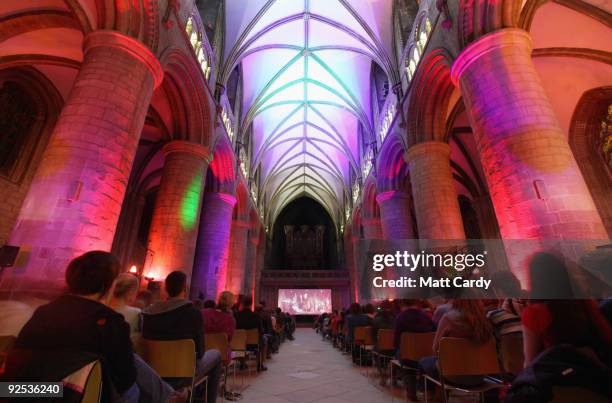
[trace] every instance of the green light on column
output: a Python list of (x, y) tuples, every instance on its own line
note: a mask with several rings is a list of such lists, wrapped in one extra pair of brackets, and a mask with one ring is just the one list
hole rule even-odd
[(180, 219), (183, 229), (187, 230), (191, 230), (196, 223), (198, 215), (198, 211), (200, 204), (200, 198), (202, 193), (203, 177), (201, 173), (196, 175), (185, 191), (181, 202), (180, 213)]

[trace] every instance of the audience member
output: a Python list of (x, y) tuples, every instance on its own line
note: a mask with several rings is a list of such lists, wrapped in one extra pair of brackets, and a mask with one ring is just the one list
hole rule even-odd
[(219, 294), (218, 301), (215, 309), (213, 301), (213, 308), (206, 308), (202, 311), (205, 333), (225, 333), (231, 342), (236, 326), (236, 322), (230, 309), (233, 304), (234, 296), (232, 292), (228, 291), (224, 291)]
[(169, 340), (190, 339), (194, 341), (197, 360), (197, 376), (202, 377), (208, 375), (208, 389), (207, 403), (214, 403), (216, 399), (221, 370), (221, 358), (218, 350), (211, 350), (204, 352), (204, 329), (202, 315), (200, 311), (196, 309), (192, 302), (186, 299), (187, 291), (187, 278), (184, 272), (174, 271), (165, 278), (165, 289), (168, 296), (167, 300), (154, 303), (143, 311), (143, 321), (142, 332), (144, 338), (156, 340)]
[(347, 329), (347, 343), (352, 343), (354, 339), (354, 329), (357, 327), (366, 326), (370, 326), (372, 323), (372, 318), (362, 312), (361, 306), (357, 303), (352, 303), (349, 309), (349, 313), (345, 318)]
[(257, 371), (264, 371), (268, 369), (263, 364), (262, 350), (263, 342), (262, 344), (263, 329), (262, 318), (257, 314), (251, 310), (251, 308), (253, 301), (251, 296), (243, 296), (241, 300), (239, 310), (234, 314), (236, 322), (236, 328), (248, 330), (257, 328), (259, 336), (259, 344), (256, 346), (246, 346), (252, 348), (256, 348), (261, 352), (258, 354)]
[[(103, 370), (112, 383), (112, 390), (102, 400), (129, 402), (147, 401), (164, 402), (170, 399), (177, 400), (185, 397), (178, 394), (167, 384), (139, 357), (133, 353), (130, 338), (130, 328), (121, 314), (111, 309), (108, 305), (113, 294), (113, 283), (119, 272), (119, 262), (111, 253), (100, 251), (90, 251), (72, 260), (68, 266), (65, 275), (68, 288), (68, 294), (38, 308), (19, 334), (16, 344), (18, 348), (42, 351), (67, 352), (77, 352), (82, 359), (87, 359), (86, 353), (92, 353), (102, 358)], [(55, 360), (54, 365), (62, 365), (62, 360)], [(89, 362), (83, 362), (81, 367)]]
[[(454, 337), (467, 339), (479, 344), (487, 342), (492, 336), (492, 328), (484, 313), (484, 308), (481, 300), (475, 299), (453, 299), (451, 309), (443, 316), (438, 325), (432, 348), (434, 352), (438, 351), (440, 340), (445, 337)], [(437, 366), (437, 358), (434, 356), (424, 358), (419, 361), (419, 369), (423, 372), (437, 378), (439, 376)], [(461, 385), (476, 385), (482, 383), (482, 377), (478, 376), (462, 376), (449, 378), (449, 381)], [(469, 298), (470, 295), (464, 295), (464, 298)]]
[(142, 310), (149, 306), (152, 303), (153, 299), (153, 295), (150, 290), (144, 289), (146, 290), (141, 290), (136, 296), (135, 301), (133, 305), (138, 308)]
[(113, 296), (110, 306), (117, 312), (121, 314), (129, 325), (132, 333), (140, 332), (141, 328), (140, 320), (141, 310), (140, 308), (133, 306), (138, 290), (139, 285), (138, 280), (134, 275), (127, 273), (120, 273), (115, 282)]
[(539, 353), (554, 346), (563, 344), (591, 350), (605, 365), (611, 366), (612, 330), (609, 323), (599, 310), (595, 301), (587, 300), (554, 299), (561, 296), (571, 297), (572, 289), (566, 266), (561, 258), (549, 253), (538, 253), (532, 259), (529, 265), (531, 285), (531, 293), (534, 298), (528, 306), (524, 309), (522, 314), (525, 366), (529, 365)]
[[(421, 333), (432, 332), (434, 329), (434, 324), (431, 318), (421, 307), (420, 301), (413, 299), (400, 299), (399, 306), (401, 310), (395, 320), (394, 333), (394, 345), (397, 357), (400, 358), (401, 334), (405, 332), (416, 333)], [(404, 378), (408, 399), (416, 400), (416, 375), (414, 371), (406, 371)], [(418, 362), (405, 360), (401, 364), (417, 369)]]
[[(373, 350), (380, 354), (391, 357), (394, 355), (394, 350), (382, 350), (378, 349), (378, 334), (380, 329), (393, 329), (394, 327), (395, 318), (392, 312), (392, 304), (387, 300), (382, 301), (376, 314), (372, 322), (372, 332), (375, 346)], [(381, 377), (380, 382), (383, 387), (386, 383), (386, 378), (382, 359), (380, 359), (375, 363)]]
[(523, 294), (519, 280), (514, 275), (510, 270), (502, 270), (494, 273), (491, 277), (493, 291), (497, 297), (498, 304), (496, 309), (488, 311), (486, 315), (493, 325), (494, 334), (498, 340), (503, 336), (509, 334), (522, 332), (521, 314), (526, 304), (522, 298)]
[(372, 319), (374, 319), (375, 315), (375, 308), (373, 304), (366, 304), (363, 309), (363, 313)]

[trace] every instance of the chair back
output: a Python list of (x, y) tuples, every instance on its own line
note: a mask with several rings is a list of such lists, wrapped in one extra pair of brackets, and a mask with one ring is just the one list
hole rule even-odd
[(394, 350), (394, 329), (379, 329), (377, 336), (377, 350), (379, 351)]
[(193, 378), (195, 375), (196, 361), (195, 344), (192, 339), (185, 339), (168, 341), (143, 339), (143, 353), (142, 357), (155, 371), (161, 378)]
[(133, 351), (140, 356), (144, 355), (143, 354), (143, 338), (141, 333), (131, 333), (130, 338), (132, 343)]
[(246, 350), (247, 340), (247, 331), (244, 329), (236, 329), (234, 332), (231, 342), (230, 346), (232, 351), (244, 351)]
[(497, 358), (496, 343), (492, 336), (487, 343), (478, 344), (468, 339), (448, 337), (440, 340), (438, 355), (438, 365), (441, 375), (445, 377), (467, 375), (477, 375), (498, 374), (501, 372)]
[(102, 368), (100, 362), (96, 361), (90, 371), (86, 382), (84, 386), (83, 392), (82, 403), (96, 403), (100, 402), (101, 398), (102, 386)]
[(373, 345), (374, 343), (372, 333), (372, 327), (368, 326), (360, 326), (354, 328), (353, 335), (353, 340), (355, 345)]
[(16, 341), (16, 337), (12, 335), (7, 335), (3, 336), (0, 336), (0, 369), (2, 369), (2, 365), (3, 366), (6, 359), (6, 355), (8, 351), (9, 350), (14, 346)]
[[(229, 347), (228, 337), (226, 333), (206, 333), (204, 339), (205, 337), (205, 351), (213, 349), (217, 349), (220, 353), (223, 363), (227, 363), (229, 359), (229, 353), (230, 345)], [(236, 337), (236, 334), (233, 335)]]
[(1, 352), (5, 352), (8, 350), (13, 347), (16, 341), (16, 337), (12, 335), (2, 335), (4, 336), (0, 336), (0, 354)]
[(585, 388), (570, 386), (552, 386), (553, 399), (549, 403), (573, 403), (578, 402), (601, 403), (609, 403), (610, 401), (607, 397)]
[(418, 333), (408, 332), (402, 332), (400, 340), (400, 360), (410, 360), (417, 361), (422, 358), (434, 355), (433, 349), (432, 349), (435, 332)]
[(522, 371), (524, 359), (523, 350), (523, 341), (522, 334), (518, 333), (514, 333), (501, 336), (500, 343), (500, 355), (502, 368), (505, 372), (516, 375)]
[(246, 332), (246, 344), (249, 345), (259, 345), (259, 330), (255, 328), (253, 329), (248, 329)]

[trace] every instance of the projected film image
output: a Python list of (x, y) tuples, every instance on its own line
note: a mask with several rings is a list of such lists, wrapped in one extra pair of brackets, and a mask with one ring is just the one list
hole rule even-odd
[(278, 306), (285, 312), (295, 315), (316, 315), (327, 312), (331, 312), (332, 308), (331, 299), (331, 289), (279, 289)]

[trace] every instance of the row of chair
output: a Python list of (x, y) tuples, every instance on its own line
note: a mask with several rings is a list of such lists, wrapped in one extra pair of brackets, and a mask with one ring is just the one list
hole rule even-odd
[[(402, 364), (410, 361), (417, 362), (422, 358), (435, 355), (440, 376), (436, 378), (425, 374), (423, 376), (425, 402), (429, 401), (427, 383), (432, 382), (441, 388), (444, 403), (448, 402), (447, 391), (455, 390), (460, 392), (479, 395), (482, 402), (485, 391), (508, 386), (510, 382), (523, 368), (523, 340), (521, 334), (510, 334), (501, 336), (499, 343), (493, 337), (486, 343), (478, 344), (466, 339), (447, 337), (440, 339), (438, 351), (433, 351), (434, 332), (422, 333), (401, 333), (399, 358), (384, 353), (394, 351), (394, 331), (390, 329), (379, 329), (375, 343), (372, 327), (356, 327), (354, 331), (352, 348), (360, 348), (360, 365), (362, 351), (369, 352), (385, 362), (384, 368), (389, 367), (391, 380), (394, 375), (393, 367), (400, 370), (417, 371), (414, 367)], [(553, 403), (567, 403), (581, 401), (604, 403), (607, 399), (589, 390), (577, 387), (555, 386), (553, 390)], [(448, 383), (446, 379), (460, 376), (484, 376), (483, 384), (471, 387), (463, 387)]]

